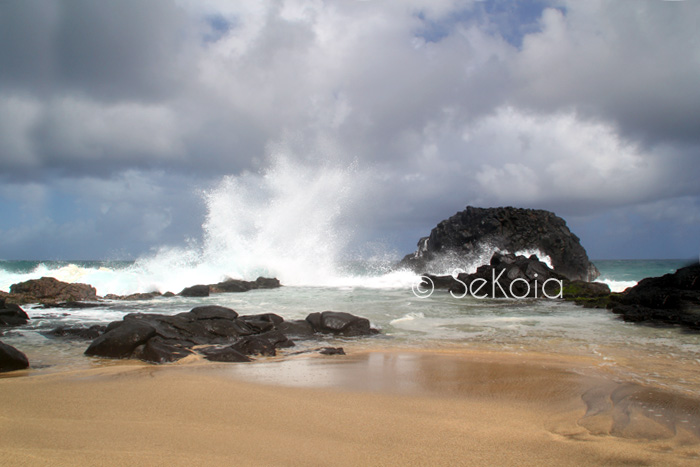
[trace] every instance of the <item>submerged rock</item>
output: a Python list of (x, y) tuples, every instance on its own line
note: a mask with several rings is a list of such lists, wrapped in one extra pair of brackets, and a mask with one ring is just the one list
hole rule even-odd
[(399, 265), (411, 268), (417, 272), (430, 271), (433, 266), (444, 271), (447, 262), (450, 268), (462, 267), (473, 262), (485, 254), (489, 256), (496, 251), (518, 252), (539, 250), (543, 254), (550, 257), (554, 271), (571, 280), (593, 281), (600, 273), (589, 260), (585, 250), (581, 245), (579, 238), (570, 231), (563, 219), (548, 211), (516, 208), (511, 207), (487, 208), (466, 207), (468, 208), (441, 222), (431, 231), (430, 236), (419, 239), (417, 251), (405, 257)]
[(2, 342), (0, 342), (0, 372), (7, 372), (29, 368), (29, 361), (24, 353), (13, 347)]

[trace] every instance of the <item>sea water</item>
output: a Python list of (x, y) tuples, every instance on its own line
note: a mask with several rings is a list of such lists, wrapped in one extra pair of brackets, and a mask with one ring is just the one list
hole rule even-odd
[[(176, 314), (200, 305), (213, 304), (231, 307), (241, 314), (276, 313), (287, 319), (302, 319), (310, 313), (328, 310), (348, 312), (368, 318), (382, 335), (356, 339), (331, 339), (306, 345), (339, 345), (350, 351), (378, 349), (417, 349), (492, 352), (558, 354), (584, 359), (597, 369), (608, 369), (627, 378), (695, 394), (700, 392), (700, 334), (686, 332), (677, 327), (653, 327), (626, 323), (605, 309), (586, 309), (561, 300), (531, 300), (456, 298), (444, 291), (437, 291), (428, 297), (418, 297), (411, 288), (420, 278), (413, 272), (393, 268), (401, 255), (375, 254), (368, 258), (350, 260), (343, 254), (352, 238), (341, 208), (349, 203), (349, 193), (358, 189), (354, 169), (311, 169), (288, 164), (282, 159), (268, 172), (225, 178), (217, 188), (205, 194), (208, 210), (201, 241), (176, 248), (163, 247), (134, 261), (0, 261), (0, 290), (8, 291), (11, 284), (48, 275), (67, 282), (79, 282), (94, 285), (99, 295), (159, 291), (178, 292), (187, 286), (219, 282), (229, 277), (252, 280), (258, 276), (279, 277), (282, 288), (213, 295), (205, 298), (165, 297), (135, 301), (104, 301), (94, 308), (74, 309), (25, 306), (31, 319), (27, 325), (3, 330), (2, 340), (26, 352), (34, 368), (63, 368), (104, 364), (106, 360), (83, 357), (87, 342), (48, 338), (41, 333), (62, 326), (106, 324), (134, 312)], [(644, 278), (670, 273), (687, 264), (680, 260), (594, 260), (601, 273), (600, 280), (618, 292)], [(463, 269), (474, 269), (480, 264), (469, 264)]]

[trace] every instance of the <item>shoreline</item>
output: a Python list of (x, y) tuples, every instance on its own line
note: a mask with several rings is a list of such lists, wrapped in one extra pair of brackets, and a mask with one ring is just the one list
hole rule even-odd
[(82, 464), (183, 465), (187, 464), (290, 465), (424, 464), (499, 465), (601, 465), (643, 464), (690, 465), (700, 460), (700, 412), (698, 399), (616, 379), (588, 365), (587, 360), (551, 355), (518, 355), (477, 352), (384, 350), (353, 353), (346, 357), (303, 357), (243, 364), (217, 364), (192, 361), (158, 366), (128, 362), (89, 369), (0, 377), (0, 388), (6, 399), (0, 420), (0, 463), (29, 465)]

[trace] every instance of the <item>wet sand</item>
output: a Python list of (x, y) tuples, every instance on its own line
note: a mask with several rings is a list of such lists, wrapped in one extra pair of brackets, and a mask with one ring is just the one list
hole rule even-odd
[(307, 357), (250, 364), (215, 364), (193, 361), (159, 367), (130, 363), (62, 373), (29, 372), (29, 376), (0, 377), (0, 465), (698, 465), (700, 461), (700, 399), (621, 381), (591, 369), (585, 361), (549, 356), (514, 356), (506, 354), (449, 354), (398, 352), (366, 352), (346, 357)]

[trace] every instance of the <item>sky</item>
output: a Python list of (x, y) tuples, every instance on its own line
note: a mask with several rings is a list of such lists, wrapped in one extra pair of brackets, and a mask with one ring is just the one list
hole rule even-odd
[[(626, 1), (404, 0), (271, 1), (9, 0), (0, 3), (0, 259), (132, 259), (163, 246), (202, 242), (213, 233), (206, 229), (227, 218), (226, 207), (243, 201), (231, 185), (246, 184), (251, 208), (268, 217), (283, 211), (327, 212), (329, 202), (337, 204), (337, 222), (350, 233), (349, 248), (361, 253), (384, 247), (401, 255), (414, 251), (417, 240), (441, 221), (468, 206), (512, 206), (552, 210), (565, 219), (592, 258), (698, 258), (700, 246), (700, 2), (649, 0)], [(292, 237), (301, 221), (287, 220)], [(277, 183), (286, 188), (269, 195)]]

